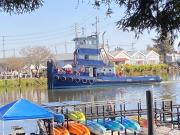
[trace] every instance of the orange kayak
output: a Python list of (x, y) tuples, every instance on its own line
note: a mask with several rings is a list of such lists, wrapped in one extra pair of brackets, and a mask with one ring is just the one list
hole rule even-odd
[(137, 122), (138, 122), (141, 127), (146, 128), (148, 127), (148, 124), (147, 119), (140, 117), (139, 119), (139, 123), (138, 120), (138, 116), (132, 116), (128, 118), (131, 119)]
[[(148, 123), (147, 119), (140, 117), (139, 120), (139, 125), (144, 128), (148, 128)], [(138, 116), (130, 116), (129, 119), (131, 119), (137, 122), (138, 122)], [(156, 122), (154, 120), (154, 126), (156, 126)]]
[(69, 123), (68, 126), (68, 128), (67, 128), (70, 134), (77, 135), (90, 135), (90, 132), (88, 128), (82, 124), (78, 123)]
[[(54, 135), (69, 135), (69, 134), (68, 130), (64, 127), (60, 126), (56, 127), (55, 127), (53, 131), (54, 131)], [(53, 133), (52, 132), (52, 134), (53, 134)]]

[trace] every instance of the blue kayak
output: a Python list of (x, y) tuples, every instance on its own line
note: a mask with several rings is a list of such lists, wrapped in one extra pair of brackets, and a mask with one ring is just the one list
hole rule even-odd
[(91, 133), (93, 133), (97, 135), (102, 135), (106, 133), (106, 128), (95, 121), (87, 120), (86, 123), (83, 122), (83, 124), (86, 124), (86, 125), (89, 129)]
[(141, 128), (140, 129), (140, 125), (136, 122), (127, 118), (123, 118), (120, 117), (116, 118), (116, 122), (117, 121), (120, 123), (127, 129), (134, 132), (139, 132)]
[(124, 131), (125, 129), (125, 127), (117, 121), (115, 120), (116, 121), (112, 120), (108, 119), (109, 120), (98, 120), (97, 122), (101, 125), (110, 130), (115, 131)]
[(59, 123), (63, 123), (64, 122), (64, 118), (65, 119), (63, 114), (59, 114), (55, 113), (53, 114), (54, 116), (54, 121)]

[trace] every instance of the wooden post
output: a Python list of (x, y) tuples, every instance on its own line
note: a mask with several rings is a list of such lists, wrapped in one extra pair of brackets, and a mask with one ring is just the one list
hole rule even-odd
[(153, 122), (153, 106), (152, 97), (152, 93), (149, 89), (147, 92), (146, 90), (146, 97), (147, 109), (147, 113), (148, 127), (148, 135), (154, 135)]

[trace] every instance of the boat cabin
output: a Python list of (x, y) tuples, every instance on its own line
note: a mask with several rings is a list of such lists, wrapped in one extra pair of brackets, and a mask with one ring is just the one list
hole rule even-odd
[(74, 68), (76, 71), (80, 71), (80, 74), (84, 76), (84, 75), (92, 77), (97, 77), (99, 69), (103, 69), (101, 68), (105, 66), (105, 65), (101, 58), (100, 57), (101, 48), (100, 50), (99, 46), (99, 39), (98, 35), (90, 35), (92, 36), (84, 37), (78, 37), (74, 39), (75, 43), (74, 61)]

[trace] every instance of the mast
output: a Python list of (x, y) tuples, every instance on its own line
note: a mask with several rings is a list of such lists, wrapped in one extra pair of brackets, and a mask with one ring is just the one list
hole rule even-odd
[(96, 24), (95, 22), (96, 28), (96, 33), (94, 33), (98, 36), (99, 35), (98, 28), (99, 18), (100, 17), (96, 16)]

